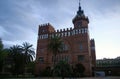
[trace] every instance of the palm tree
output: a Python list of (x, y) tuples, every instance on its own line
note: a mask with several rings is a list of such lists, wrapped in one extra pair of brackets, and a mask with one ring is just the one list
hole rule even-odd
[(33, 45), (29, 43), (25, 42), (21, 45), (23, 45), (22, 48), (23, 51), (22, 51), (24, 54), (24, 66), (25, 70), (24, 68), (26, 74), (26, 72), (27, 68), (26, 70), (27, 66), (26, 68), (27, 64), (28, 64), (34, 60), (35, 54), (34, 49), (32, 47)]
[(48, 50), (52, 52), (53, 56), (53, 71), (52, 75), (54, 76), (54, 72), (55, 74), (54, 69), (56, 62), (56, 57), (59, 52), (60, 54), (61, 49), (62, 51), (62, 45), (63, 47), (62, 42), (62, 41), (60, 37), (56, 36), (55, 36), (51, 38), (50, 39), (48, 45)]
[(51, 38), (48, 44), (48, 50), (50, 50), (53, 54), (54, 55), (53, 58), (53, 67), (55, 65), (56, 61), (56, 54), (57, 56), (58, 52), (59, 54), (62, 49), (62, 41), (60, 37), (56, 36), (52, 37), (54, 38)]
[(13, 62), (14, 62), (12, 65), (12, 71), (13, 69), (12, 73), (18, 75), (18, 74), (22, 74), (24, 72), (24, 68), (23, 59), (24, 55), (23, 55), (21, 46), (19, 45), (12, 45), (14, 46), (10, 47), (9, 52), (10, 50), (10, 57), (13, 58)]
[(33, 61), (34, 57), (35, 57), (35, 53), (33, 48), (32, 47), (33, 45), (29, 43), (25, 42), (21, 45), (23, 45), (22, 48), (23, 52), (25, 55), (25, 62), (26, 64), (32, 61)]

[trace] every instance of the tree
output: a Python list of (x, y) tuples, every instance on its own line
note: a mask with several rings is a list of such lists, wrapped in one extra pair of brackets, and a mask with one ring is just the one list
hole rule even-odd
[(10, 54), (12, 55), (9, 55), (13, 58), (13, 62), (14, 62), (12, 65), (12, 73), (18, 75), (18, 74), (22, 74), (24, 71), (24, 66), (23, 61), (24, 63), (23, 57), (24, 59), (24, 54), (22, 53), (22, 49), (20, 45), (14, 45), (11, 47), (10, 47), (9, 51), (10, 49)]
[(0, 72), (4, 71), (3, 70), (4, 64), (4, 62), (8, 54), (8, 52), (7, 52), (5, 48), (4, 50), (4, 47), (2, 43), (2, 40), (0, 38)]
[[(53, 54), (53, 69), (56, 63), (56, 57), (59, 52), (60, 54), (60, 52), (62, 49), (62, 41), (60, 37), (56, 36), (55, 36), (51, 38), (50, 39), (48, 45), (48, 50), (52, 52)], [(53, 77), (54, 75), (54, 70), (53, 72)]]
[(57, 56), (58, 52), (59, 54), (62, 49), (62, 41), (60, 37), (56, 36), (55, 36), (51, 38), (48, 44), (48, 50), (49, 50), (53, 53), (54, 57), (53, 61), (54, 65), (53, 63), (54, 66), (56, 62), (56, 54)]
[(29, 43), (25, 42), (21, 45), (23, 45), (22, 48), (23, 51), (22, 51), (25, 55), (25, 64), (29, 63), (29, 62), (33, 61), (34, 57), (35, 57), (35, 53), (33, 48), (32, 47), (33, 45)]
[(33, 45), (29, 43), (25, 42), (21, 45), (24, 45), (22, 47), (22, 51), (24, 54), (24, 66), (25, 70), (24, 68), (26, 74), (26, 70), (27, 66), (26, 68), (27, 64), (28, 64), (33, 61), (34, 57), (35, 57), (35, 53), (33, 48), (32, 47)]
[(62, 79), (64, 79), (65, 76), (70, 76), (71, 72), (71, 68), (69, 64), (68, 63), (64, 61), (61, 61), (57, 63), (54, 68), (55, 74), (58, 76), (62, 76)]

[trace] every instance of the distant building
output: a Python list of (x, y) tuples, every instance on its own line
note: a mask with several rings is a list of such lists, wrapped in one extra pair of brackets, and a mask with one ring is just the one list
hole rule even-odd
[(106, 58), (97, 60), (96, 63), (96, 69), (94, 70), (99, 71), (104, 71), (106, 76), (108, 75), (111, 76), (120, 76), (120, 57), (118, 57), (114, 59), (108, 59)]
[(53, 54), (48, 51), (47, 48), (48, 43), (49, 39), (50, 38), (55, 36), (56, 35), (60, 37), (63, 41), (65, 46), (64, 49), (64, 53), (59, 53), (61, 54), (57, 55), (57, 61), (61, 60), (65, 60), (66, 61), (71, 65), (73, 66), (77, 64), (78, 63), (82, 63), (84, 65), (85, 69), (85, 75), (90, 76), (92, 76), (92, 73), (96, 64), (95, 46), (94, 39), (90, 39), (88, 25), (89, 21), (88, 17), (85, 16), (84, 12), (81, 8), (80, 4), (79, 3), (79, 8), (77, 12), (77, 15), (73, 18), (72, 23), (73, 21), (74, 28), (61, 29), (56, 31), (52, 25), (50, 23), (46, 24), (39, 25), (38, 38), (37, 47), (36, 64), (36, 70), (35, 72), (38, 76), (42, 70), (49, 66), (52, 67), (53, 65), (53, 60), (52, 62), (53, 56)]
[(97, 60), (96, 62), (96, 66), (99, 67), (120, 67), (120, 57), (118, 57), (114, 59), (108, 59), (106, 58)]

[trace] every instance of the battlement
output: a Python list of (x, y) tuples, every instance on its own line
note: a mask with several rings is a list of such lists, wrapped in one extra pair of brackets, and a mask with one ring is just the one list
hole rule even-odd
[(49, 23), (45, 23), (47, 24), (43, 24), (39, 25), (39, 31), (38, 35), (49, 33), (55, 32), (55, 31), (54, 27)]
[[(38, 34), (38, 39), (45, 39), (50, 38), (56, 36), (63, 37), (67, 37), (80, 34), (84, 34), (88, 33), (88, 28), (83, 28), (75, 29), (71, 27), (72, 28), (68, 28), (64, 29), (66, 28), (62, 29), (54, 30), (54, 28), (49, 26), (51, 25), (50, 24), (46, 24), (48, 25), (44, 24), (42, 25), (41, 25), (39, 29), (40, 29), (39, 32), (41, 34)], [(52, 31), (49, 30), (52, 29)]]
[(47, 23), (39, 25), (39, 27), (43, 27), (52, 26), (50, 23)]
[(71, 28), (69, 28), (59, 29), (55, 31), (56, 33), (61, 32), (65, 32), (73, 30), (72, 26)]

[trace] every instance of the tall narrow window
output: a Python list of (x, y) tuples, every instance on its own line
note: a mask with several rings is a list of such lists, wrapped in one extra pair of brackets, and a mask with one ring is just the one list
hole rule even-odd
[(81, 50), (83, 50), (83, 46), (82, 43), (80, 43), (79, 48)]

